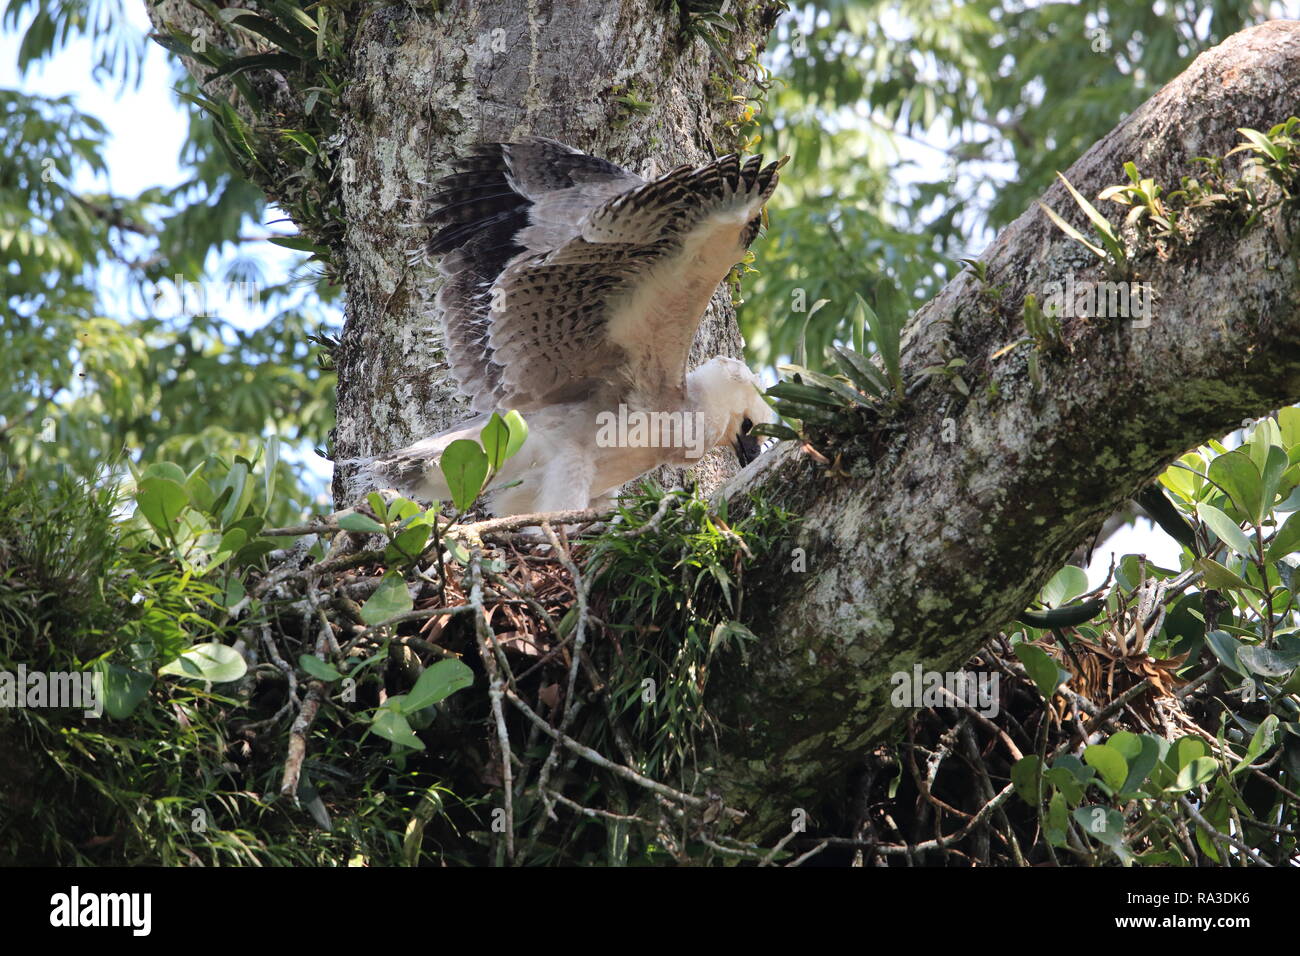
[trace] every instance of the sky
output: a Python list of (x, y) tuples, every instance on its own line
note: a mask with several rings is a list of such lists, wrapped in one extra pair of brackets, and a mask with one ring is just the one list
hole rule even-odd
[[(184, 178), (177, 160), (186, 132), (186, 117), (172, 92), (173, 66), (166, 51), (152, 42), (147, 45), (139, 84), (123, 89), (113, 82), (102, 86), (90, 77), (91, 47), (86, 39), (75, 40), (52, 59), (21, 76), (15, 66), (21, 34), (7, 31), (0, 32), (0, 86), (46, 95), (73, 94), (78, 108), (102, 120), (112, 135), (106, 148), (107, 182), (84, 170), (77, 187), (107, 188), (119, 194), (134, 194), (150, 186), (179, 184)], [(1098, 545), (1087, 573), (1093, 587), (1102, 582), (1112, 559), (1130, 553), (1144, 553), (1157, 565), (1177, 568), (1180, 548), (1143, 517)], [(241, 253), (258, 255), (266, 262), (267, 274), (280, 274), (293, 256), (268, 242), (256, 248), (243, 247)], [(905, 158), (916, 164), (916, 176), (927, 179), (934, 177), (930, 164), (941, 163), (942, 150), (929, 151), (910, 145)], [(127, 26), (143, 33), (150, 28), (142, 3), (124, 3)], [(250, 328), (270, 318), (235, 304), (226, 314), (235, 323)], [(307, 451), (302, 456), (324, 488), (330, 473), (330, 464)], [(268, 221), (279, 216), (273, 208), (267, 212)], [(937, 141), (947, 134), (934, 131)]]

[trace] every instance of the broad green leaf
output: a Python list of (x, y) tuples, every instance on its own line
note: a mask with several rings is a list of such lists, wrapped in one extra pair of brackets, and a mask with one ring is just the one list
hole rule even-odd
[(1075, 566), (1067, 565), (1059, 570), (1047, 583), (1040, 593), (1040, 600), (1049, 607), (1055, 608), (1064, 606), (1088, 590), (1088, 578), (1085, 570)]
[[(1287, 453), (1277, 444), (1270, 444), (1267, 449), (1267, 456), (1261, 472), (1262, 473), (1260, 498), (1254, 516), (1254, 524), (1261, 524), (1271, 509), (1278, 492), (1282, 487), (1285, 475), (1290, 464)], [(1272, 420), (1268, 420), (1268, 424), (1277, 430)]]
[(1085, 750), (1083, 756), (1084, 763), (1094, 768), (1113, 791), (1117, 791), (1121, 788), (1128, 776), (1128, 767), (1127, 762), (1119, 750), (1104, 744), (1088, 746)]
[(1238, 554), (1244, 557), (1252, 557), (1254, 550), (1250, 540), (1235, 522), (1219, 509), (1206, 503), (1201, 503), (1196, 506), (1198, 516), (1216, 535), (1220, 540)]
[(1025, 803), (1034, 806), (1038, 804), (1038, 777), (1041, 760), (1034, 753), (1021, 758), (1011, 768), (1010, 778), (1016, 792)]
[(373, 732), (399, 746), (415, 750), (425, 750), (425, 745), (415, 734), (405, 716), (394, 709), (381, 706), (371, 723), (370, 728)]
[(1259, 470), (1248, 454), (1237, 449), (1220, 455), (1211, 461), (1207, 473), (1209, 478), (1226, 491), (1239, 511), (1246, 516), (1256, 516), (1262, 488), (1262, 481)]
[(1286, 556), (1300, 549), (1300, 510), (1290, 514), (1282, 525), (1273, 536), (1267, 550), (1267, 559), (1271, 562), (1275, 562)]
[(378, 517), (381, 522), (390, 522), (390, 519), (387, 502), (384, 496), (374, 490), (367, 495), (367, 502), (376, 516)]
[(95, 668), (103, 675), (103, 698), (104, 711), (110, 718), (123, 719), (130, 716), (149, 692), (154, 680), (153, 675), (113, 662), (103, 662)]
[[(1139, 751), (1135, 754), (1124, 753), (1128, 766), (1128, 774), (1120, 790), (1121, 794), (1133, 794), (1138, 792), (1159, 761), (1161, 752), (1160, 742), (1148, 735), (1133, 735)], [(1114, 737), (1119, 735), (1113, 735), (1108, 743), (1114, 746)]]
[(1281, 409), (1277, 417), (1279, 429), (1283, 444), (1289, 449), (1300, 444), (1300, 408), (1290, 406)]
[(1205, 584), (1210, 587), (1220, 590), (1228, 590), (1255, 591), (1254, 587), (1220, 563), (1208, 558), (1201, 558), (1194, 562), (1194, 567), (1203, 573)]
[(1293, 651), (1289, 652), (1257, 645), (1242, 645), (1238, 652), (1238, 660), (1252, 673), (1266, 677), (1281, 677), (1290, 674), (1300, 663), (1300, 653)]
[(246, 673), (247, 666), (243, 657), (231, 647), (217, 642), (195, 644), (182, 653), (179, 657), (160, 668), (158, 673), (215, 683), (225, 683), (238, 680)]
[(438, 702), (460, 689), (471, 686), (475, 680), (472, 670), (460, 660), (446, 659), (437, 662), (425, 669), (410, 692), (406, 695), (402, 707), (403, 713), (413, 713)]
[(330, 682), (342, 679), (343, 675), (330, 664), (311, 654), (301, 654), (298, 659), (299, 666), (309, 675), (323, 681)]
[(1244, 646), (1241, 641), (1222, 630), (1214, 630), (1206, 633), (1205, 638), (1206, 643), (1220, 662), (1234, 672), (1240, 674), (1244, 673), (1242, 664), (1239, 659), (1239, 654)]
[(1027, 672), (1045, 698), (1050, 699), (1053, 695), (1057, 686), (1068, 676), (1045, 651), (1039, 648), (1025, 643), (1015, 645), (1014, 651), (1024, 665)]
[(1077, 807), (1073, 813), (1074, 820), (1088, 835), (1109, 846), (1118, 847), (1122, 845), (1123, 829), (1123, 816), (1112, 808), (1093, 805)]
[(1272, 747), (1279, 728), (1279, 718), (1274, 714), (1269, 714), (1261, 723), (1253, 736), (1245, 754), (1230, 773), (1234, 776), (1248, 768), (1259, 756)]
[(173, 481), (184, 486), (189, 478), (180, 466), (173, 463), (164, 461), (150, 464), (143, 472), (143, 478), (161, 478)]
[(135, 498), (140, 512), (166, 541), (173, 535), (175, 523), (189, 504), (189, 497), (183, 485), (167, 478), (151, 477), (142, 480), (137, 488)]
[(457, 511), (467, 511), (474, 503), (481, 491), (488, 474), (489, 466), (488, 457), (478, 443), (468, 439), (460, 439), (451, 443), (444, 451), (439, 464), (451, 493)]
[(412, 609), (413, 603), (404, 579), (400, 574), (388, 573), (384, 578), (379, 587), (361, 608), (361, 617), (367, 625), (376, 626), (400, 614), (406, 613)]
[(1172, 745), (1165, 759), (1172, 769), (1180, 771), (1194, 760), (1203, 757), (1207, 757), (1211, 752), (1208, 742), (1197, 735), (1188, 735), (1181, 738)]
[(385, 533), (385, 527), (370, 516), (357, 512), (353, 512), (339, 517), (338, 522), (341, 529), (353, 532), (372, 533)]
[(1219, 767), (1218, 761), (1210, 757), (1199, 757), (1192, 760), (1180, 769), (1173, 789), (1184, 792), (1203, 785), (1211, 780), (1217, 774)]
[(426, 524), (416, 524), (397, 534), (393, 539), (393, 543), (386, 548), (385, 554), (386, 560), (392, 561), (413, 560), (420, 556), (427, 544), (432, 529)]
[(227, 527), (243, 516), (250, 502), (255, 489), (253, 483), (249, 481), (250, 470), (246, 464), (238, 460), (231, 468), (221, 487), (231, 489), (231, 495), (221, 513), (221, 527)]

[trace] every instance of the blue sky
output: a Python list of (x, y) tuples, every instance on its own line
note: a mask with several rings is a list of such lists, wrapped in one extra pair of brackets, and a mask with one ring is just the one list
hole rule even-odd
[[(76, 186), (111, 190), (120, 194), (134, 194), (150, 186), (179, 184), (184, 178), (177, 161), (186, 130), (186, 117), (172, 92), (173, 66), (165, 50), (153, 43), (147, 43), (140, 84), (123, 89), (113, 82), (101, 86), (90, 77), (91, 45), (84, 39), (75, 40), (48, 62), (33, 68), (24, 78), (14, 67), (22, 33), (0, 32), (0, 86), (46, 95), (73, 94), (80, 109), (101, 119), (112, 134), (105, 153), (108, 169), (107, 182), (84, 171)], [(1124, 528), (1097, 547), (1088, 576), (1094, 585), (1104, 578), (1111, 554), (1144, 553), (1157, 564), (1177, 568), (1178, 546), (1142, 518), (1133, 526)], [(266, 242), (240, 249), (265, 261), (268, 274), (279, 274), (292, 258), (287, 252)], [(144, 34), (150, 27), (142, 3), (125, 3), (127, 26)], [(235, 309), (229, 316), (240, 325), (256, 325), (266, 317)], [(329, 464), (309, 453), (304, 456), (322, 482), (329, 477)], [(905, 157), (921, 166), (936, 162), (939, 151), (929, 156), (913, 147)], [(269, 210), (268, 219), (278, 218), (276, 211)], [(930, 170), (920, 171), (929, 178)]]

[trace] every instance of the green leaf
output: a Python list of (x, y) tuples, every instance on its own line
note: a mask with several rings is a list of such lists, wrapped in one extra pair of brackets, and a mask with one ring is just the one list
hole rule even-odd
[(1035, 807), (1038, 803), (1038, 778), (1041, 761), (1037, 755), (1031, 754), (1021, 758), (1011, 768), (1010, 778), (1016, 792), (1025, 803)]
[(1074, 809), (1073, 816), (1076, 822), (1087, 834), (1104, 844), (1113, 847), (1122, 847), (1123, 827), (1123, 816), (1112, 808), (1095, 805), (1085, 805)]
[[(1261, 490), (1254, 514), (1254, 524), (1261, 524), (1272, 508), (1278, 491), (1282, 484), (1289, 465), (1287, 452), (1275, 443), (1268, 446), (1265, 462), (1261, 470)], [(1270, 426), (1272, 431), (1276, 431), (1276, 425), (1269, 419), (1265, 422)]]
[(520, 451), (528, 438), (529, 430), (525, 421), (518, 411), (512, 410), (507, 413), (504, 420), (510, 435), (505, 454), (505, 460), (508, 460)]
[(1066, 801), (1062, 793), (1056, 792), (1050, 799), (1045, 829), (1048, 840), (1055, 846), (1067, 846), (1067, 836), (1069, 813)]
[(1205, 640), (1215, 657), (1225, 666), (1235, 673), (1244, 674), (1243, 666), (1240, 661), (1238, 655), (1244, 646), (1241, 641), (1221, 630), (1214, 630), (1206, 633)]
[(392, 543), (385, 549), (385, 559), (391, 563), (401, 561), (410, 561), (418, 558), (425, 549), (432, 529), (427, 524), (421, 523), (405, 529), (396, 535)]
[(1202, 558), (1195, 561), (1193, 566), (1204, 574), (1205, 585), (1218, 590), (1231, 590), (1254, 591), (1258, 590), (1221, 564), (1209, 558)]
[(474, 503), (481, 491), (488, 474), (489, 466), (488, 456), (477, 442), (467, 439), (459, 439), (450, 443), (443, 453), (439, 465), (449, 487), (455, 507), (462, 512), (467, 511)]
[(158, 673), (215, 683), (226, 683), (241, 679), (248, 668), (243, 657), (231, 647), (217, 642), (195, 644), (183, 652), (179, 657), (160, 668)]
[(493, 412), (488, 423), (481, 430), (479, 434), (479, 440), (485, 453), (491, 470), (498, 471), (506, 460), (510, 434), (509, 428), (499, 414)]
[(1241, 515), (1252, 516), (1256, 515), (1256, 506), (1261, 497), (1262, 481), (1259, 470), (1248, 454), (1237, 449), (1220, 455), (1211, 461), (1207, 473), (1210, 479), (1225, 490)]
[(778, 371), (785, 375), (799, 375), (804, 382), (816, 388), (823, 389), (841, 397), (847, 402), (870, 408), (879, 407), (868, 400), (865, 395), (849, 385), (831, 376), (812, 371), (797, 365), (778, 365)]
[(1251, 672), (1262, 677), (1282, 677), (1291, 673), (1300, 663), (1300, 652), (1294, 651), (1287, 652), (1258, 645), (1242, 645), (1238, 652), (1238, 660)]
[(353, 512), (342, 516), (338, 520), (339, 527), (347, 531), (367, 533), (385, 533), (385, 527), (370, 516), (357, 512)]
[(182, 486), (186, 484), (188, 477), (181, 467), (171, 462), (164, 461), (150, 464), (144, 471), (142, 477), (147, 478), (155, 477), (173, 481)]
[(381, 707), (374, 716), (370, 728), (373, 732), (399, 746), (415, 750), (425, 750), (425, 745), (415, 734), (406, 717), (395, 709), (387, 707)]
[(391, 521), (386, 500), (378, 491), (372, 491), (367, 496), (367, 502), (376, 516), (383, 522), (388, 523)]
[(1300, 549), (1300, 510), (1290, 514), (1282, 525), (1273, 536), (1267, 550), (1267, 558), (1270, 562), (1274, 562)]
[(460, 660), (446, 659), (437, 662), (425, 669), (410, 692), (406, 695), (401, 708), (403, 713), (411, 714), (431, 705), (439, 702), (458, 690), (472, 685), (474, 681), (473, 671)]
[(768, 389), (765, 394), (771, 397), (799, 403), (826, 406), (838, 409), (844, 407), (844, 402), (834, 393), (826, 389), (789, 381), (782, 381)]
[(275, 500), (274, 496), (276, 488), (278, 466), (280, 458), (280, 441), (278, 435), (272, 435), (266, 444), (266, 459), (264, 463), (264, 479), (267, 507), (270, 507)]
[(1049, 607), (1061, 607), (1088, 591), (1088, 579), (1086, 571), (1079, 567), (1067, 565), (1059, 570), (1047, 583), (1040, 593), (1040, 600)]
[(1282, 441), (1288, 449), (1300, 445), (1300, 408), (1289, 406), (1280, 410), (1277, 419)]
[(1102, 779), (1113, 791), (1118, 792), (1128, 777), (1128, 763), (1118, 749), (1107, 744), (1099, 744), (1086, 747), (1083, 756), (1084, 763), (1096, 769)]
[(383, 623), (400, 614), (408, 612), (412, 609), (413, 603), (404, 579), (400, 574), (390, 573), (386, 574), (381, 584), (361, 608), (361, 617), (366, 624), (373, 627)]
[(1253, 736), (1245, 754), (1231, 772), (1233, 776), (1247, 769), (1260, 755), (1273, 746), (1280, 722), (1278, 717), (1274, 714), (1269, 714), (1261, 723)]
[(752, 435), (775, 438), (779, 440), (796, 441), (800, 439), (799, 433), (786, 425), (775, 423), (760, 423), (751, 430)]
[(1179, 792), (1185, 792), (1203, 785), (1211, 780), (1217, 774), (1219, 767), (1218, 761), (1211, 757), (1197, 757), (1189, 762), (1179, 770), (1176, 781), (1172, 789)]
[(224, 75), (234, 75), (250, 70), (272, 69), (284, 72), (296, 70), (303, 63), (302, 58), (284, 53), (273, 52), (250, 55), (243, 57), (232, 58), (215, 71), (207, 75), (203, 80), (205, 84)]
[(1039, 201), (1039, 206), (1052, 222), (1069, 237), (1085, 247), (1103, 261), (1106, 257), (1106, 250), (1091, 241), (1052, 209)]
[(833, 357), (844, 373), (857, 387), (867, 394), (878, 397), (890, 392), (889, 382), (867, 356), (858, 352), (837, 346), (832, 346)]
[(175, 523), (181, 514), (189, 506), (189, 496), (182, 484), (167, 478), (150, 477), (142, 480), (139, 484), (135, 495), (137, 506), (141, 513), (166, 541), (172, 537)]
[(1238, 524), (1219, 509), (1206, 503), (1201, 503), (1196, 506), (1198, 516), (1216, 535), (1220, 540), (1238, 554), (1245, 557), (1250, 557), (1254, 554), (1250, 539), (1243, 533)]
[(130, 716), (144, 699), (152, 686), (154, 679), (152, 675), (114, 662), (101, 662), (96, 668), (103, 676), (104, 712), (113, 719), (123, 719)]
[(323, 681), (330, 682), (342, 679), (343, 675), (330, 664), (311, 654), (301, 654), (298, 659), (299, 666), (309, 675)]
[[(1160, 742), (1148, 735), (1131, 735), (1138, 748), (1135, 754), (1122, 749), (1128, 766), (1128, 775), (1120, 789), (1120, 794), (1136, 794), (1159, 761), (1161, 748)], [(1121, 735), (1115, 734), (1107, 743), (1115, 747), (1115, 737)]]
[(1049, 699), (1054, 695), (1056, 687), (1068, 676), (1067, 672), (1061, 670), (1053, 659), (1041, 649), (1022, 642), (1014, 646), (1014, 652), (1024, 665), (1027, 672), (1045, 698)]
[(884, 316), (877, 315), (859, 294), (855, 293), (856, 306), (869, 323), (872, 331), (872, 337), (896, 396), (901, 399), (904, 395), (904, 391), (901, 372), (901, 336), (903, 324), (901, 310), (886, 308)]
[(249, 481), (250, 469), (243, 461), (237, 461), (230, 469), (222, 483), (222, 490), (230, 489), (231, 495), (222, 511), (220, 519), (221, 528), (228, 527), (243, 516), (250, 502), (255, 489), (253, 483)]
[(1208, 756), (1211, 752), (1208, 743), (1202, 738), (1196, 735), (1188, 735), (1181, 738), (1172, 745), (1164, 761), (1175, 771), (1180, 771), (1195, 759)]

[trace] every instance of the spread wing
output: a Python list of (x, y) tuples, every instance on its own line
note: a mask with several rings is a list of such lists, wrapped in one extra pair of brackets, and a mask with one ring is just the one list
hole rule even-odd
[(430, 242), (429, 253), (445, 255), (439, 267), (448, 278), (438, 297), (452, 372), (476, 409), (528, 408), (580, 395), (603, 383), (640, 390), (681, 389), (690, 345), (710, 296), (759, 231), (761, 208), (777, 185), (779, 162), (763, 167), (759, 156), (742, 163), (735, 154), (698, 167), (681, 167), (648, 183), (619, 167), (540, 137), (516, 144), (481, 145), (457, 164), (458, 171), (440, 182), (432, 223), (441, 227)]

